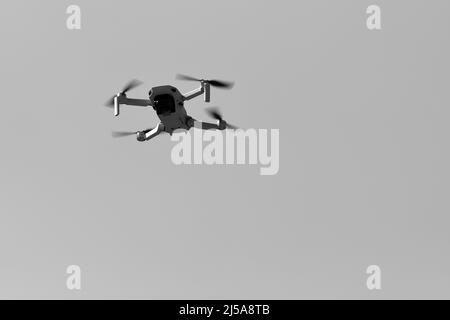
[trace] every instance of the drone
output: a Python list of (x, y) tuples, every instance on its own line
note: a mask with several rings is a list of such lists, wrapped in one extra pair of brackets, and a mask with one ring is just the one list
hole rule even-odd
[(188, 115), (184, 106), (184, 102), (199, 96), (203, 95), (205, 102), (210, 103), (210, 88), (213, 87), (224, 89), (231, 89), (235, 83), (218, 80), (211, 80), (199, 79), (189, 76), (179, 74), (175, 77), (180, 80), (195, 81), (200, 82), (200, 87), (182, 95), (177, 88), (170, 85), (159, 86), (151, 88), (148, 99), (136, 99), (127, 97), (127, 92), (142, 84), (140, 80), (131, 80), (121, 91), (106, 102), (106, 106), (114, 109), (114, 115), (119, 117), (121, 105), (147, 107), (152, 106), (160, 120), (159, 124), (156, 127), (135, 132), (113, 132), (113, 137), (122, 137), (135, 135), (138, 141), (147, 141), (157, 136), (162, 133), (167, 133), (172, 135), (174, 131), (179, 129), (188, 130), (194, 127), (206, 130), (216, 129), (220, 130), (231, 129), (237, 129), (237, 127), (227, 123), (223, 118), (218, 108), (213, 107), (206, 110), (210, 116), (216, 119), (216, 123), (200, 122)]

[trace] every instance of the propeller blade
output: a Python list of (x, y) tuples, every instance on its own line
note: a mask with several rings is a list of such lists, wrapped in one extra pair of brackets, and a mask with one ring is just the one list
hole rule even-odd
[(222, 120), (223, 118), (218, 108), (216, 107), (211, 107), (207, 109), (206, 108), (206, 112), (212, 117), (217, 120)]
[(130, 90), (133, 89), (138, 86), (142, 84), (142, 82), (138, 80), (134, 79), (132, 80), (122, 89), (122, 93), (125, 93)]
[(229, 89), (233, 88), (234, 84), (234, 82), (223, 81), (219, 80), (208, 80), (208, 82), (211, 86), (225, 89)]
[[(142, 82), (138, 80), (134, 79), (135, 80), (132, 80), (125, 85), (121, 92), (124, 94), (128, 91), (142, 84)], [(114, 99), (116, 96), (116, 95), (106, 101), (105, 104), (106, 107), (110, 107), (110, 108), (114, 106)]]
[[(213, 118), (220, 121), (223, 121), (223, 117), (218, 107), (211, 107), (206, 109), (206, 112)], [(238, 129), (240, 128), (232, 124), (226, 123), (227, 124), (226, 127), (234, 130)]]
[(112, 108), (114, 105), (114, 100), (115, 96), (113, 96), (113, 97), (107, 100), (104, 105), (107, 107), (108, 107)]
[(226, 89), (230, 89), (234, 86), (234, 82), (225, 81), (219, 80), (204, 80), (196, 78), (186, 75), (181, 74), (177, 74), (176, 77), (176, 79), (180, 80), (195, 81), (204, 81), (208, 83), (212, 86), (214, 87)]
[(112, 137), (117, 138), (125, 137), (135, 135), (136, 133), (137, 132), (125, 131), (115, 131), (113, 132), (112, 133)]
[(201, 81), (201, 79), (199, 79), (186, 75), (181, 74), (177, 74), (176, 77), (176, 79), (180, 80), (193, 81)]

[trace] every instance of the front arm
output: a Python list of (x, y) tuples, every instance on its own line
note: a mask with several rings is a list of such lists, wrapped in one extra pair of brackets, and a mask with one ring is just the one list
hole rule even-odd
[(136, 99), (128, 98), (125, 94), (121, 94), (119, 93), (114, 99), (114, 112), (115, 116), (118, 116), (120, 112), (120, 105), (123, 104), (125, 105), (140, 106), (144, 107), (151, 106), (151, 101), (147, 99)]
[(118, 99), (118, 103), (121, 104), (136, 106), (142, 106), (146, 107), (151, 105), (151, 101), (147, 99), (137, 99), (129, 98), (123, 95), (120, 95), (116, 98)]
[(190, 100), (194, 98), (203, 94), (204, 94), (204, 100), (205, 102), (209, 102), (210, 100), (210, 85), (208, 82), (202, 81), (201, 84), (200, 88), (196, 89), (185, 94), (184, 95), (184, 100)]

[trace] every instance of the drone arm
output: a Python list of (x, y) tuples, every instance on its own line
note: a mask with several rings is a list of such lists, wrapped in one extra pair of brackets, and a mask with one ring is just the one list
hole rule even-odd
[(158, 135), (163, 131), (164, 131), (164, 125), (161, 123), (159, 123), (156, 127), (149, 131), (145, 132), (145, 141), (149, 140), (154, 137)]
[(199, 122), (200, 128), (204, 130), (219, 129), (220, 131), (221, 127), (218, 125), (213, 123), (203, 122)]
[(190, 100), (205, 93), (205, 85), (202, 81), (202, 83), (200, 87), (185, 94), (184, 95), (184, 100)]
[(121, 104), (136, 106), (141, 106), (146, 107), (151, 105), (151, 101), (147, 99), (134, 99), (123, 96), (120, 96), (118, 97), (119, 101), (117, 101)]
[(120, 112), (120, 105), (122, 104), (126, 105), (139, 106), (146, 107), (151, 105), (151, 101), (150, 100), (142, 99), (133, 99), (129, 98), (124, 94), (118, 94), (114, 99), (114, 112), (115, 116), (118, 116)]
[(188, 122), (189, 127), (193, 127), (198, 128), (204, 130), (210, 130), (214, 129), (223, 130), (226, 128), (226, 123), (223, 121), (218, 121), (218, 124), (211, 123), (198, 121), (192, 118), (190, 118)]

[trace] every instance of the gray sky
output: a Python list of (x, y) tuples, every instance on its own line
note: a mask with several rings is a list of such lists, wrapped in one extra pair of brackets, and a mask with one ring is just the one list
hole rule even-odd
[[(450, 298), (449, 211), (448, 83), (449, 75), (449, 1), (409, 1), (195, 1), (8, 1), (4, 1), (0, 15), (2, 111), (0, 119), (1, 162), (0, 243), (0, 298), (206, 298), (288, 298)], [(158, 120), (152, 109), (123, 108), (120, 118), (101, 105), (130, 79), (137, 78), (146, 83), (128, 95), (144, 99), (152, 86), (173, 84), (183, 92), (196, 88), (196, 84), (174, 80), (175, 73), (237, 81), (233, 91), (212, 90), (212, 105), (219, 105), (228, 120), (245, 128), (280, 129), (280, 170), (277, 176), (260, 176), (258, 166), (174, 166), (169, 156), (174, 143), (165, 135), (143, 144), (133, 138), (112, 140), (111, 130), (138, 130), (154, 126)], [(382, 7), (382, 31), (366, 30), (366, 7), (375, 3)], [(82, 30), (69, 32), (66, 27), (66, 7), (77, 3), (82, 9)], [(75, 264), (82, 268), (82, 291), (69, 291), (66, 287), (66, 266)], [(382, 269), (382, 291), (369, 291), (366, 287), (366, 268), (374, 263)], [(199, 119), (208, 120), (201, 97), (186, 104), (189, 113)]]

